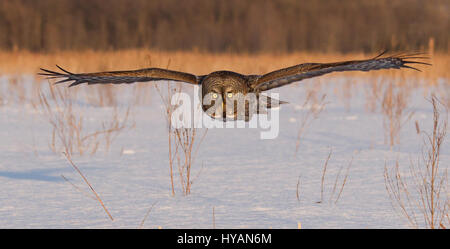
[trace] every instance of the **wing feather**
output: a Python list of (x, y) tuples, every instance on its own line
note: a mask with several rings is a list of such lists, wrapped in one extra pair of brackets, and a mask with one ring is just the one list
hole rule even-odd
[(84, 83), (91, 84), (121, 84), (126, 83), (128, 84), (138, 82), (144, 82), (160, 80), (170, 80), (184, 82), (192, 84), (200, 84), (203, 76), (198, 76), (188, 73), (158, 68), (150, 68), (126, 71), (117, 71), (75, 74), (64, 69), (57, 65), (56, 65), (62, 72), (51, 71), (51, 70), (41, 68), (42, 72), (38, 74), (44, 76), (48, 79), (62, 79), (54, 83), (57, 84), (74, 81), (68, 86), (70, 87)]
[(420, 70), (407, 64), (414, 64), (431, 65), (431, 64), (419, 61), (415, 61), (415, 59), (427, 59), (429, 58), (421, 55), (425, 54), (419, 52), (413, 53), (401, 53), (386, 57), (381, 57), (386, 53), (384, 52), (379, 55), (371, 59), (366, 60), (348, 61), (332, 63), (306, 63), (274, 71), (264, 75), (259, 76), (257, 80), (252, 84), (252, 88), (256, 91), (264, 91), (283, 86), (301, 80), (315, 77), (334, 72), (353, 71), (367, 71), (385, 69), (396, 69), (407, 68), (419, 71)]

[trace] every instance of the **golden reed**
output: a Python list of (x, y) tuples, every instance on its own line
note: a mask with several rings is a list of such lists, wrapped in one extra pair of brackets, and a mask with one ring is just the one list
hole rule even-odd
[[(170, 52), (142, 49), (126, 50), (102, 52), (98, 51), (67, 51), (46, 54), (23, 51), (11, 52), (0, 52), (0, 74), (34, 74), (38, 72), (40, 67), (56, 69), (55, 63), (75, 73), (106, 70), (126, 70), (147, 67), (159, 67), (185, 71), (200, 75), (219, 70), (231, 70), (246, 74), (262, 74), (276, 69), (307, 62), (331, 62), (335, 61), (367, 59), (377, 55), (357, 53), (351, 54), (327, 53), (309, 53), (299, 52), (286, 54), (278, 53), (244, 54), (220, 53), (216, 54), (191, 51)], [(371, 77), (380, 75), (402, 77), (426, 77), (430, 83), (441, 77), (450, 78), (450, 54), (440, 53), (429, 51), (430, 60), (426, 60), (434, 65), (430, 67), (419, 67), (423, 72), (419, 73), (413, 70), (383, 70), (376, 72), (346, 72), (347, 75), (367, 76)]]

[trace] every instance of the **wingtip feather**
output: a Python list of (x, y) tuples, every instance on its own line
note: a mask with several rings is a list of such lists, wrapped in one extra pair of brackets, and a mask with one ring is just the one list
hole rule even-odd
[(417, 71), (422, 72), (421, 70), (410, 66), (404, 65), (403, 65), (400, 67), (412, 69)]
[(64, 69), (58, 65), (55, 66), (57, 67), (62, 71), (70, 75), (74, 74)]

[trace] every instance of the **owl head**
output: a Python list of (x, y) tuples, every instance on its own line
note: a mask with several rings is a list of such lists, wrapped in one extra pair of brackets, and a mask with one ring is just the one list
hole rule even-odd
[(232, 119), (240, 119), (240, 116), (245, 115), (245, 110), (239, 106), (241, 100), (248, 92), (248, 86), (242, 75), (233, 72), (225, 71), (220, 71), (209, 75), (204, 80), (202, 83), (202, 109), (211, 117), (217, 119), (229, 120)]

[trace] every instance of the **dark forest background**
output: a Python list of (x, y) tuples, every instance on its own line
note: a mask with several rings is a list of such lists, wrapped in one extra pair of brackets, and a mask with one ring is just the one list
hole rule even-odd
[(396, 50), (409, 49), (418, 49), (426, 47), (430, 38), (434, 38), (436, 50), (448, 51), (450, 46), (450, 0), (280, 0), (274, 1), (256, 0), (66, 0), (0, 0), (0, 50), (56, 51), (61, 50), (108, 50), (138, 48), (146, 48), (166, 50), (195, 50), (211, 52), (281, 52), (304, 51), (372, 52), (387, 48)]

